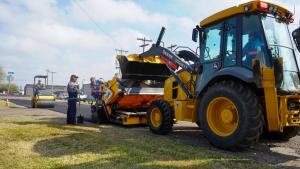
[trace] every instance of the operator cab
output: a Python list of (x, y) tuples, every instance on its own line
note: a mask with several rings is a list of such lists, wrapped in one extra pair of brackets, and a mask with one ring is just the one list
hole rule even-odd
[(292, 35), (296, 46), (299, 52), (300, 50), (300, 27), (298, 28), (297, 29), (293, 31)]
[[(199, 37), (200, 53), (200, 60), (203, 72), (198, 75), (202, 82), (196, 88), (196, 92), (200, 93), (205, 86), (215, 77), (226, 76), (233, 76), (246, 82), (255, 84), (254, 67), (254, 60), (259, 61), (260, 65), (265, 66), (270, 68), (274, 67), (277, 79), (276, 84), (278, 91), (286, 93), (300, 93), (299, 70), (288, 26), (293, 20), (292, 13), (283, 8), (273, 4), (260, 1), (252, 1), (247, 3), (222, 11), (202, 21), (193, 31), (193, 41), (197, 42), (197, 37)], [(300, 39), (300, 30), (295, 33), (294, 39)], [(283, 63), (281, 68), (277, 61), (282, 59)], [(295, 43), (299, 45), (300, 40)]]
[(49, 92), (51, 91), (48, 91), (46, 87), (47, 87), (48, 81), (48, 76), (42, 75), (36, 75), (38, 76), (34, 76), (34, 81), (33, 94), (36, 95), (53, 95)]

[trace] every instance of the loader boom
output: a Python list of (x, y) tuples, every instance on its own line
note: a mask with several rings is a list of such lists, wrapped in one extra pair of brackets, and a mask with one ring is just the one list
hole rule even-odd
[(143, 58), (149, 57), (152, 56), (159, 56), (161, 60), (165, 63), (167, 67), (170, 71), (172, 75), (177, 81), (178, 83), (182, 88), (184, 92), (187, 96), (189, 98), (193, 98), (194, 94), (190, 92), (179, 77), (177, 73), (175, 72), (178, 68), (179, 67), (183, 70), (185, 70), (191, 73), (193, 73), (195, 70), (192, 66), (180, 59), (183, 58), (184, 58), (184, 56), (180, 56), (176, 54), (170, 50), (166, 48), (160, 46), (161, 41), (163, 37), (165, 31), (165, 27), (162, 27), (158, 38), (156, 44), (153, 44), (151, 48), (147, 51), (139, 55)]
[(191, 66), (180, 59), (180, 57), (173, 52), (166, 48), (160, 46), (161, 41), (163, 37), (165, 31), (165, 27), (162, 27), (157, 41), (155, 45), (154, 43), (151, 48), (147, 51), (139, 55), (143, 58), (151, 56), (158, 56), (163, 57), (164, 60), (166, 60), (170, 61), (171, 63), (164, 63), (169, 67), (170, 67), (170, 64), (172, 63), (177, 65), (181, 67), (181, 68), (190, 72), (191, 72), (194, 70)]

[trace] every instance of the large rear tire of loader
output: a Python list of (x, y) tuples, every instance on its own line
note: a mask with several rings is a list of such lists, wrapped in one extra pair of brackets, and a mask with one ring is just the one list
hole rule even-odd
[(266, 131), (263, 135), (265, 138), (270, 139), (278, 140), (283, 141), (287, 141), (291, 138), (295, 137), (295, 136), (299, 135), (300, 131), (300, 128), (298, 127), (285, 127), (282, 133), (278, 132), (270, 132)]
[(149, 107), (147, 111), (147, 119), (148, 125), (150, 129), (153, 133), (158, 134), (164, 135), (170, 133), (172, 130), (174, 122), (174, 113), (172, 108), (169, 103), (163, 100), (156, 100), (158, 101), (154, 101)]
[(262, 123), (261, 119), (262, 111), (257, 97), (253, 91), (248, 87), (239, 82), (233, 81), (223, 81), (213, 85), (204, 93), (199, 106), (199, 119), (202, 129), (210, 143), (220, 148), (235, 151), (242, 150), (257, 142), (259, 139), (262, 132)]

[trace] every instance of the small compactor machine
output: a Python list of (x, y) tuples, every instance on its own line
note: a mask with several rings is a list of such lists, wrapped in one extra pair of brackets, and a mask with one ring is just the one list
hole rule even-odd
[(42, 75), (38, 75), (34, 77), (33, 94), (31, 101), (32, 107), (33, 108), (54, 108), (55, 106), (55, 97), (52, 93), (51, 90), (47, 89), (48, 76)]

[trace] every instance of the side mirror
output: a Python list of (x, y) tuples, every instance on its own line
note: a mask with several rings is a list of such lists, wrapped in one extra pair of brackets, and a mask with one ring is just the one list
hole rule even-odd
[(292, 32), (292, 36), (293, 38), (297, 48), (300, 53), (300, 27), (298, 28)]
[(199, 32), (197, 28), (194, 28), (192, 34), (192, 39), (195, 43), (196, 41), (197, 43), (198, 37)]

